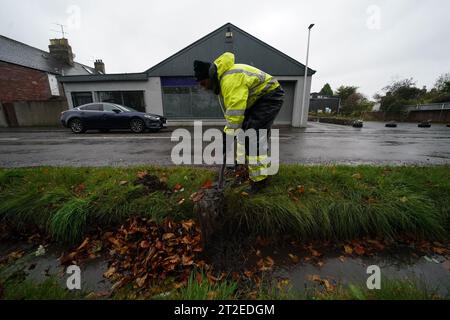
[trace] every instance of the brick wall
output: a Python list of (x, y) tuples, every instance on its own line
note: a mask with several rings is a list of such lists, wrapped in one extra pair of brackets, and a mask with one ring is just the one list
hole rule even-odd
[(51, 94), (47, 74), (44, 72), (4, 62), (0, 61), (0, 102), (7, 103), (5, 102), (24, 101), (39, 101), (51, 99)]

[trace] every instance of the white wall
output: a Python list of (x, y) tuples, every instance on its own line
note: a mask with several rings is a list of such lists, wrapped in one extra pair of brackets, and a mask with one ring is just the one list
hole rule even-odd
[(160, 77), (150, 77), (148, 81), (148, 91), (146, 94), (146, 96), (148, 100), (147, 104), (150, 105), (146, 111), (150, 113), (154, 113), (156, 114), (163, 115), (163, 106), (162, 95), (161, 82)]
[(97, 91), (144, 91), (144, 101), (146, 112), (158, 114), (162, 115), (163, 113), (161, 88), (160, 77), (152, 77), (145, 81), (123, 81), (101, 82), (91, 82), (69, 83), (64, 83), (64, 90), (69, 104), (69, 108), (73, 108), (71, 93), (74, 92), (92, 92), (94, 101), (98, 101), (98, 96), (94, 93)]
[(307, 77), (306, 96), (306, 103), (304, 107), (302, 99), (303, 97), (304, 77), (286, 76), (277, 76), (276, 79), (280, 81), (295, 81), (296, 83), (295, 87), (294, 100), (292, 119), (291, 125), (294, 127), (307, 127), (307, 121), (309, 109), (309, 102), (311, 86), (312, 76)]

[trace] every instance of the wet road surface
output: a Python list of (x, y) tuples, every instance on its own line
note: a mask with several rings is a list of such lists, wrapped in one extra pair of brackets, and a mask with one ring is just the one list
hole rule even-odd
[[(442, 124), (433, 124), (431, 128), (418, 128), (416, 123), (399, 123), (397, 128), (385, 128), (384, 123), (378, 122), (365, 122), (363, 128), (355, 128), (347, 126), (309, 122), (308, 127), (300, 129), (284, 127), (280, 129), (280, 162), (309, 164), (322, 163), (359, 164), (450, 164), (450, 129)], [(173, 127), (157, 133), (134, 134), (127, 132), (100, 133), (96, 131), (89, 131), (85, 134), (76, 135), (66, 130), (52, 130), (19, 128), (11, 130), (5, 129), (0, 130), (0, 167), (23, 167), (48, 165), (53, 166), (123, 166), (147, 164), (172, 165), (171, 150), (178, 143), (170, 141)]]

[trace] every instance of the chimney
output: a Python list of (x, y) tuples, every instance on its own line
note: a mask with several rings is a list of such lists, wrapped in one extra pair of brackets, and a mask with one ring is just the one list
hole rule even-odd
[(74, 65), (74, 54), (72, 53), (72, 49), (68, 42), (69, 41), (65, 38), (60, 38), (62, 39), (50, 39), (49, 51), (52, 56), (61, 61), (72, 66)]
[(95, 59), (94, 66), (95, 70), (100, 73), (105, 74), (105, 65), (101, 59), (97, 59), (96, 61)]

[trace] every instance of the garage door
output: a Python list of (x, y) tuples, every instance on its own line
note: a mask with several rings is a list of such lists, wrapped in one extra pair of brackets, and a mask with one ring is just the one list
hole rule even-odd
[(291, 124), (292, 120), (292, 116), (294, 100), (295, 86), (296, 82), (292, 81), (280, 81), (280, 83), (283, 88), (285, 92), (285, 97), (283, 105), (275, 121), (275, 123), (282, 124)]

